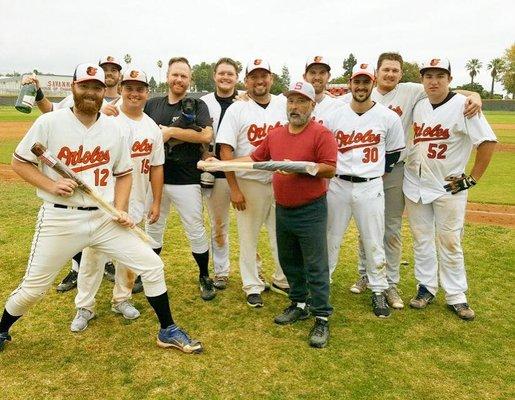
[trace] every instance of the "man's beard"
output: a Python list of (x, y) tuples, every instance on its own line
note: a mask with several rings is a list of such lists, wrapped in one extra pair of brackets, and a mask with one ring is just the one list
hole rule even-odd
[(297, 113), (298, 114), (292, 117), (291, 113), (287, 113), (287, 117), (290, 125), (294, 127), (300, 127), (306, 125), (309, 120), (310, 116), (309, 114), (305, 114)]
[(359, 103), (363, 103), (367, 101), (370, 98), (372, 91), (370, 91), (365, 98), (361, 99), (357, 98), (357, 97), (353, 92), (352, 95), (353, 99), (357, 102)]
[[(89, 115), (94, 115), (99, 112), (101, 108), (103, 103), (103, 99), (99, 97), (89, 96), (79, 96), (73, 91), (74, 104), (78, 111), (84, 114)], [(91, 99), (95, 101), (94, 104), (84, 102), (85, 99)]]

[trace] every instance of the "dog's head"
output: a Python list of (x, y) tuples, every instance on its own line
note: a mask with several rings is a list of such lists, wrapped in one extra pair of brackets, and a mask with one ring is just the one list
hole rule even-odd
[(195, 99), (186, 97), (188, 98), (186, 98), (182, 99), (181, 104), (181, 110), (182, 114), (187, 121), (191, 123), (195, 120), (197, 109), (197, 104)]

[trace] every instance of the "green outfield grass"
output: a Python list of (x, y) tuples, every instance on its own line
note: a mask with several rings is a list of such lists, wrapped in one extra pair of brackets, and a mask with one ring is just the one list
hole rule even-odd
[[(489, 203), (498, 204), (515, 205), (515, 186), (513, 178), (513, 169), (515, 165), (515, 152), (496, 152), (487, 170), (484, 175), (476, 186), (469, 190), (468, 200), (472, 202)], [(475, 153), (470, 158), (467, 171), (471, 171)]]
[(489, 123), (494, 124), (515, 124), (515, 112), (509, 111), (484, 111), (484, 113)]
[(27, 114), (22, 113), (18, 111), (13, 107), (9, 106), (0, 106), (0, 121), (32, 121), (42, 114), (35, 106), (31, 113)]
[[(271, 321), (287, 304), (287, 298), (273, 293), (264, 294), (265, 308), (252, 310), (245, 304), (237, 267), (238, 249), (233, 220), (231, 263), (233, 270), (228, 288), (209, 303), (199, 299), (196, 279), (197, 273), (177, 214), (173, 213), (166, 232), (163, 256), (174, 315), (178, 322), (203, 341), (206, 350), (203, 355), (193, 356), (157, 348), (155, 342), (157, 323), (142, 293), (133, 299), (143, 315), (130, 323), (110, 311), (111, 283), (104, 280), (97, 298), (97, 317), (83, 333), (71, 334), (69, 325), (75, 313), (73, 299), (75, 293), (57, 294), (54, 286), (43, 300), (12, 328), (13, 340), (0, 355), (0, 385), (3, 399), (122, 399), (491, 399), (510, 399), (514, 398), (515, 322), (510, 309), (513, 288), (515, 257), (515, 230), (492, 226), (466, 225), (464, 247), (468, 268), (469, 300), (477, 315), (476, 320), (468, 323), (460, 320), (447, 310), (441, 292), (434, 304), (421, 311), (408, 309), (396, 312), (386, 321), (372, 315), (369, 294), (353, 295), (347, 290), (356, 277), (356, 231), (353, 226), (346, 236), (332, 288), (332, 302), (336, 310), (331, 319), (331, 336), (329, 347), (319, 350), (309, 348), (305, 339), (313, 321), (304, 321), (288, 327), (277, 326)], [(3, 183), (0, 210), (0, 307), (23, 276), (31, 242), (39, 202), (28, 184)], [(400, 288), (405, 302), (414, 294), (413, 262), (410, 237), (405, 225), (403, 232), (405, 240), (404, 258), (410, 265), (403, 268)], [(271, 277), (272, 265), (263, 234), (261, 248), (266, 276)]]

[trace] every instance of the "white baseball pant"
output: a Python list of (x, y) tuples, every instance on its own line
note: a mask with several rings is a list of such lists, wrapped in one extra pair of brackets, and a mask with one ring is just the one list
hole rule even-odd
[[(404, 211), (405, 205), (404, 195), (402, 189), (404, 174), (404, 163), (396, 163), (391, 172), (383, 176), (383, 184), (385, 203), (385, 229), (384, 244), (386, 264), (386, 274), (389, 287), (397, 286), (400, 280), (400, 266), (402, 255), (402, 215)], [(359, 249), (358, 272), (360, 276), (366, 275), (365, 256), (361, 236), (359, 236)]]
[(332, 275), (337, 265), (342, 238), (348, 227), (351, 217), (354, 217), (359, 233), (363, 241), (366, 263), (366, 272), (369, 282), (369, 288), (374, 292), (380, 292), (388, 288), (388, 283), (386, 277), (384, 246), (383, 242), (384, 234), (384, 200), (383, 181), (379, 178), (366, 182), (352, 183), (336, 177), (331, 179), (327, 196), (328, 204), (328, 251), (330, 274)]
[(276, 267), (272, 278), (274, 283), (278, 286), (284, 288), (289, 288), (287, 280), (280, 266), (278, 258), (275, 224), (275, 204), (271, 182), (267, 184), (255, 180), (243, 179), (237, 178), (239, 187), (245, 198), (246, 208), (244, 211), (237, 211), (237, 220), (240, 250), (240, 255), (239, 259), (241, 276), (243, 285), (243, 290), (247, 295), (251, 294), (260, 293), (264, 290), (264, 283), (259, 277), (259, 272), (256, 260), (257, 245), (261, 228), (263, 224), (266, 226), (269, 238), (270, 248)]
[(406, 204), (409, 223), (413, 238), (415, 265), (415, 277), (418, 283), (425, 286), (435, 296), (438, 289), (438, 274), (445, 293), (446, 302), (450, 305), (467, 302), (465, 293), (468, 289), (461, 241), (463, 234), (463, 229), (467, 199), (467, 192), (463, 191), (454, 195), (448, 194), (442, 196), (428, 204), (415, 203), (406, 197)]
[(230, 200), (230, 190), (226, 179), (222, 178), (216, 178), (214, 186), (209, 197), (205, 197), (210, 217), (211, 231), (211, 246), (215, 276), (228, 276), (230, 272), (230, 263), (229, 256), (230, 252), (229, 237), (229, 212), (231, 203)]
[(163, 193), (161, 203), (160, 216), (157, 222), (146, 227), (148, 233), (162, 248), (165, 228), (171, 205), (175, 207), (180, 217), (183, 226), (190, 243), (192, 253), (204, 253), (209, 250), (209, 245), (203, 219), (203, 208), (201, 188), (199, 184), (181, 185), (164, 184)]
[(41, 299), (52, 284), (64, 265), (71, 257), (87, 247), (91, 247), (110, 258), (125, 264), (137, 274), (141, 276), (146, 296), (154, 297), (163, 294), (166, 290), (162, 260), (144, 243), (135, 235), (115, 222), (101, 210), (91, 211), (84, 211), (73, 208), (64, 209), (56, 208), (50, 203), (44, 203), (41, 207), (39, 212), (27, 268), (24, 278), (18, 288), (14, 290), (8, 299), (5, 308), (11, 315), (18, 316), (25, 314), (31, 306)]

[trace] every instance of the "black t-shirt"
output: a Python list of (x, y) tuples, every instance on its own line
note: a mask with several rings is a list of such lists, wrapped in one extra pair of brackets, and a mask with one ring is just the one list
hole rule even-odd
[[(228, 107), (233, 104), (234, 100), (237, 95), (237, 90), (229, 97), (221, 97), (214, 93), (215, 98), (221, 107), (221, 111), (217, 129), (220, 127), (223, 118)], [(221, 159), (220, 154), (220, 144), (215, 144), (214, 154), (216, 158)], [(213, 172), (214, 178), (226, 178), (225, 173), (220, 171), (221, 172)]]
[[(164, 184), (177, 184), (181, 185), (190, 184), (199, 184), (201, 171), (197, 169), (196, 164), (201, 159), (202, 151), (202, 145), (194, 143), (183, 143), (176, 145), (170, 148), (166, 142), (165, 145)], [(169, 104), (167, 96), (149, 99), (145, 106), (144, 112), (148, 115), (159, 125), (169, 126), (178, 119), (181, 114), (181, 101), (174, 104)], [(198, 100), (198, 106), (196, 124), (201, 127), (211, 126), (211, 120), (207, 106), (202, 100)]]

